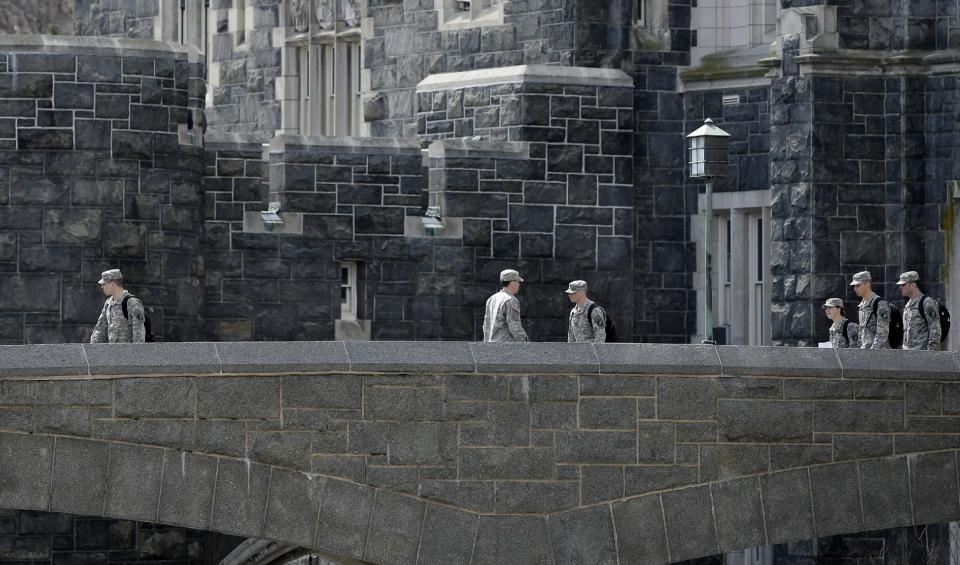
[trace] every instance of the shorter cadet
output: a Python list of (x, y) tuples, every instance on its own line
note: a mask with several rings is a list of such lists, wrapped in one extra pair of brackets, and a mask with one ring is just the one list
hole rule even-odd
[(829, 330), (829, 336), (830, 342), (833, 348), (860, 348), (860, 326), (846, 318), (843, 306), (843, 301), (839, 298), (830, 298), (821, 306), (826, 315), (833, 323)]

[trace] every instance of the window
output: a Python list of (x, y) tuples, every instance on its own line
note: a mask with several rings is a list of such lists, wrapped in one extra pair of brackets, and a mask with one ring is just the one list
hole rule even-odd
[(304, 135), (319, 136), (358, 136), (363, 134), (362, 93), (362, 45), (359, 24), (359, 7), (355, 0), (338, 0), (317, 4), (321, 9), (311, 12), (301, 11), (302, 4), (290, 3), (295, 9), (289, 13), (287, 47), (284, 51), (284, 74), (296, 78), (296, 82), (287, 81), (292, 86), (296, 85), (294, 93), (289, 92), (283, 96), (284, 128)]
[(774, 0), (705, 0), (691, 6), (690, 23), (691, 34), (696, 31), (697, 41), (691, 52), (691, 62), (694, 67), (700, 65), (703, 57), (719, 52), (735, 48), (746, 48), (769, 44), (776, 36), (778, 2)]
[(246, 43), (246, 0), (235, 0), (235, 40), (237, 46)]
[(360, 76), (361, 66), (361, 49), (359, 41), (338, 41), (301, 47), (297, 49), (298, 64), (300, 79), (300, 132), (304, 135), (347, 136), (359, 135), (362, 121), (362, 96)]
[(178, 20), (179, 42), (184, 45), (192, 45), (196, 47), (202, 52), (206, 53), (207, 21), (207, 13), (209, 5), (209, 0), (179, 0)]
[[(769, 255), (770, 240), (769, 229), (769, 209), (765, 207), (764, 190), (733, 193), (715, 193), (714, 198), (715, 222), (714, 233), (716, 265), (714, 284), (715, 324), (726, 327), (726, 344), (765, 345), (771, 342)], [(694, 227), (693, 236), (698, 242), (698, 262), (702, 254), (702, 234)], [(700, 319), (703, 320), (702, 282), (700, 284)], [(694, 280), (702, 281), (702, 272)]]
[(341, 289), (340, 295), (341, 299), (341, 319), (346, 320), (357, 320), (357, 262), (348, 261), (341, 263), (341, 279), (340, 283)]
[(769, 246), (764, 234), (764, 224), (762, 214), (758, 211), (748, 214), (749, 230), (748, 244), (750, 249), (750, 268), (751, 272), (749, 281), (751, 296), (749, 301), (750, 315), (749, 328), (750, 338), (749, 343), (753, 345), (764, 344), (766, 332), (765, 318), (767, 313), (768, 307), (764, 299), (764, 273), (767, 265), (766, 250)]
[(509, 0), (435, 0), (439, 5), (439, 16), (443, 28), (450, 29), (469, 27), (477, 27), (489, 25), (502, 25), (504, 21), (503, 5)]

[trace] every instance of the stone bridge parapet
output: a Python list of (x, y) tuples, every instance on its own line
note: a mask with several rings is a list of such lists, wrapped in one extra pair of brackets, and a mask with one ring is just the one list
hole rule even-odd
[(149, 521), (279, 541), (374, 563), (667, 563), (743, 548), (828, 535), (960, 519), (957, 454), (960, 443), (960, 365), (954, 353), (638, 344), (487, 344), (451, 342), (257, 342), (0, 346), (0, 506)]

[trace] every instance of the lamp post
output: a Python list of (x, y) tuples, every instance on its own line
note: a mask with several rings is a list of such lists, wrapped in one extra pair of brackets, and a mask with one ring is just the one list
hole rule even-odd
[(711, 119), (707, 118), (702, 126), (687, 136), (689, 140), (689, 175), (691, 179), (703, 179), (705, 183), (704, 236), (704, 290), (705, 296), (704, 333), (704, 344), (714, 344), (713, 328), (712, 249), (713, 180), (727, 176), (728, 156), (727, 144), (730, 134), (716, 126)]

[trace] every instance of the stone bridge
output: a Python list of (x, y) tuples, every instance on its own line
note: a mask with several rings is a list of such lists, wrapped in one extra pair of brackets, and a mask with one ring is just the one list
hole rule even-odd
[(960, 519), (957, 454), (960, 443), (960, 366), (954, 353), (620, 344), (558, 344), (264, 342), (0, 346), (0, 507), (42, 510), (155, 522), (278, 541), (360, 561), (381, 564), (521, 563), (660, 564), (755, 546), (836, 534)]

